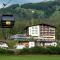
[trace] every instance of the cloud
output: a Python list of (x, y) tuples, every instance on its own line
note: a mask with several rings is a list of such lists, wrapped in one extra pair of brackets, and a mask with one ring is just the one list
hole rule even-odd
[(3, 5), (0, 1), (0, 9), (1, 7), (2, 9)]

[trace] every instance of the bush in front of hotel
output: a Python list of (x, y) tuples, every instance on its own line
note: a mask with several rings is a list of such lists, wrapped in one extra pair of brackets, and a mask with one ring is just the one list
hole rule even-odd
[(48, 47), (46, 48), (47, 50), (47, 54), (60, 54), (60, 47)]
[(47, 55), (45, 54), (54, 55), (60, 55), (60, 47), (53, 47), (49, 46), (51, 47), (35, 47), (29, 48), (17, 49), (19, 50), (15, 49), (14, 50), (8, 49), (6, 49), (0, 48), (0, 55), (25, 55), (34, 54), (32, 55), (40, 54)]
[(56, 55), (60, 54), (60, 47), (45, 47), (47, 48), (43, 47), (34, 47), (30, 48), (27, 48), (21, 49), (19, 54), (52, 54), (50, 55), (54, 54), (58, 54)]
[(19, 54), (48, 54), (48, 50), (47, 52), (48, 49), (43, 47), (33, 47), (31, 48), (27, 48), (21, 49)]

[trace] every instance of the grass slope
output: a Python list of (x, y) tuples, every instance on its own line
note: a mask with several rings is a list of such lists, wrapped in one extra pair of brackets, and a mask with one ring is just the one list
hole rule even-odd
[(58, 55), (45, 55), (47, 56), (43, 55), (22, 55), (20, 56), (0, 56), (0, 60), (60, 60), (60, 56)]

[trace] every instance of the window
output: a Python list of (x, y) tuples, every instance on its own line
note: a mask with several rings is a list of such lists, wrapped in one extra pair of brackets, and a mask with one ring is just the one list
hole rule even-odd
[(38, 29), (37, 25), (35, 28), (36, 29)]
[(44, 26), (40, 28), (40, 31), (49, 31), (49, 27), (46, 27)]
[(50, 35), (53, 36), (55, 35), (55, 32), (49, 32)]
[(40, 36), (43, 36), (43, 32), (40, 32)]
[(34, 26), (32, 26), (32, 29), (34, 29)]
[(38, 30), (32, 30), (32, 34), (38, 34)]

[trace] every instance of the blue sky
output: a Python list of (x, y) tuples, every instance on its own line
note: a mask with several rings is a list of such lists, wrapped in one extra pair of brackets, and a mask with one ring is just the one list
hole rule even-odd
[(4, 7), (3, 6), (3, 3), (7, 3), (9, 1), (11, 2), (6, 6), (8, 6), (12, 4), (18, 4), (29, 3), (35, 3), (44, 1), (48, 1), (47, 0), (0, 0), (0, 8)]

